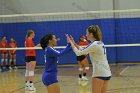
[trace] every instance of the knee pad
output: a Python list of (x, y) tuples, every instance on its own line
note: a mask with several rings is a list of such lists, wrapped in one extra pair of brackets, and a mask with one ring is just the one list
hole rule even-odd
[(5, 61), (6, 62), (9, 60), (6, 58)]
[(12, 59), (10, 59), (9, 62), (12, 62)]
[(4, 59), (1, 59), (1, 62), (4, 62)]
[(14, 62), (16, 62), (16, 59), (13, 59)]
[(83, 71), (83, 68), (80, 68), (77, 70), (82, 71)]
[(85, 67), (85, 70), (89, 70), (89, 67)]
[(30, 71), (26, 70), (25, 74), (25, 78), (27, 76), (29, 76), (29, 72)]
[(34, 76), (34, 71), (29, 71), (29, 76)]

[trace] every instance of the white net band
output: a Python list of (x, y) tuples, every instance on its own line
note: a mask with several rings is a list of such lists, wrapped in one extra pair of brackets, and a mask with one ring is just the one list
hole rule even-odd
[[(110, 45), (105, 45), (105, 47), (108, 47), (110, 48), (113, 47), (111, 48), (116, 47), (133, 47), (140, 46), (140, 44), (113, 44), (115, 45), (112, 44)], [(21, 47), (17, 48), (0, 48), (0, 50), (27, 50), (30, 49), (28, 50), (33, 49), (43, 49), (40, 47), (30, 47), (26, 48), (24, 47)], [(53, 48), (62, 49), (66, 47), (67, 46), (57, 46)], [(84, 47), (84, 46), (83, 45), (83, 47)]]
[(0, 15), (0, 23), (7, 23), (22, 22), (30, 22), (45, 21), (55, 21), (70, 20), (79, 20), (94, 19), (109, 18), (125, 18), (140, 17), (140, 9), (128, 9), (126, 10), (111, 10), (95, 11), (89, 11), (73, 12), (67, 12), (51, 13), (40, 13), (24, 14), (20, 14), (4, 15)]

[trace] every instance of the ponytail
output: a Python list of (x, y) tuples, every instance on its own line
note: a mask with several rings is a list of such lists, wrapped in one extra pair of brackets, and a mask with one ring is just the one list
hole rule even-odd
[(98, 25), (94, 25), (96, 26), (93, 25), (91, 26), (89, 26), (87, 30), (88, 30), (88, 32), (93, 34), (94, 38), (99, 41), (103, 40), (102, 39), (102, 34), (100, 29)]

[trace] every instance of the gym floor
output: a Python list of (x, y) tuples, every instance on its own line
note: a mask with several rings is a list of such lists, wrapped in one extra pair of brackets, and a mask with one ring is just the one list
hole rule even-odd
[[(138, 64), (136, 65), (113, 65), (111, 66), (112, 76), (111, 80), (110, 80), (107, 93), (140, 93), (140, 65)], [(19, 68), (16, 70), (12, 70), (1, 72), (0, 73), (0, 93), (44, 93), (48, 93), (46, 88), (43, 84), (41, 80), (43, 69), (41, 66), (40, 68), (36, 68), (35, 73), (34, 81), (34, 85), (36, 88), (37, 89), (36, 92), (34, 91), (25, 91), (24, 86), (25, 88), (25, 80), (24, 76), (25, 72), (25, 69), (21, 68)], [(89, 80), (87, 85), (86, 86), (82, 86), (78, 84), (78, 66), (59, 66), (58, 70), (58, 78), (61, 89), (61, 93), (91, 93), (91, 83), (92, 67), (90, 67), (90, 70), (87, 76)]]

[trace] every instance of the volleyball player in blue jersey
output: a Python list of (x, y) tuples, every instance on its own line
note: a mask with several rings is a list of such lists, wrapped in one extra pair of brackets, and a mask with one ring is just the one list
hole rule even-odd
[(42, 39), (41, 38), (40, 44), (43, 49), (44, 51), (45, 49), (45, 67), (44, 72), (42, 76), (42, 81), (47, 88), (48, 89), (48, 93), (60, 93), (60, 87), (58, 83), (57, 76), (57, 67), (58, 59), (59, 57), (64, 55), (68, 53), (68, 52), (72, 50), (70, 44), (67, 44), (66, 49), (65, 47), (62, 51), (58, 51), (53, 48), (53, 47), (57, 45), (57, 40), (55, 36), (56, 35), (50, 34), (45, 35)]

